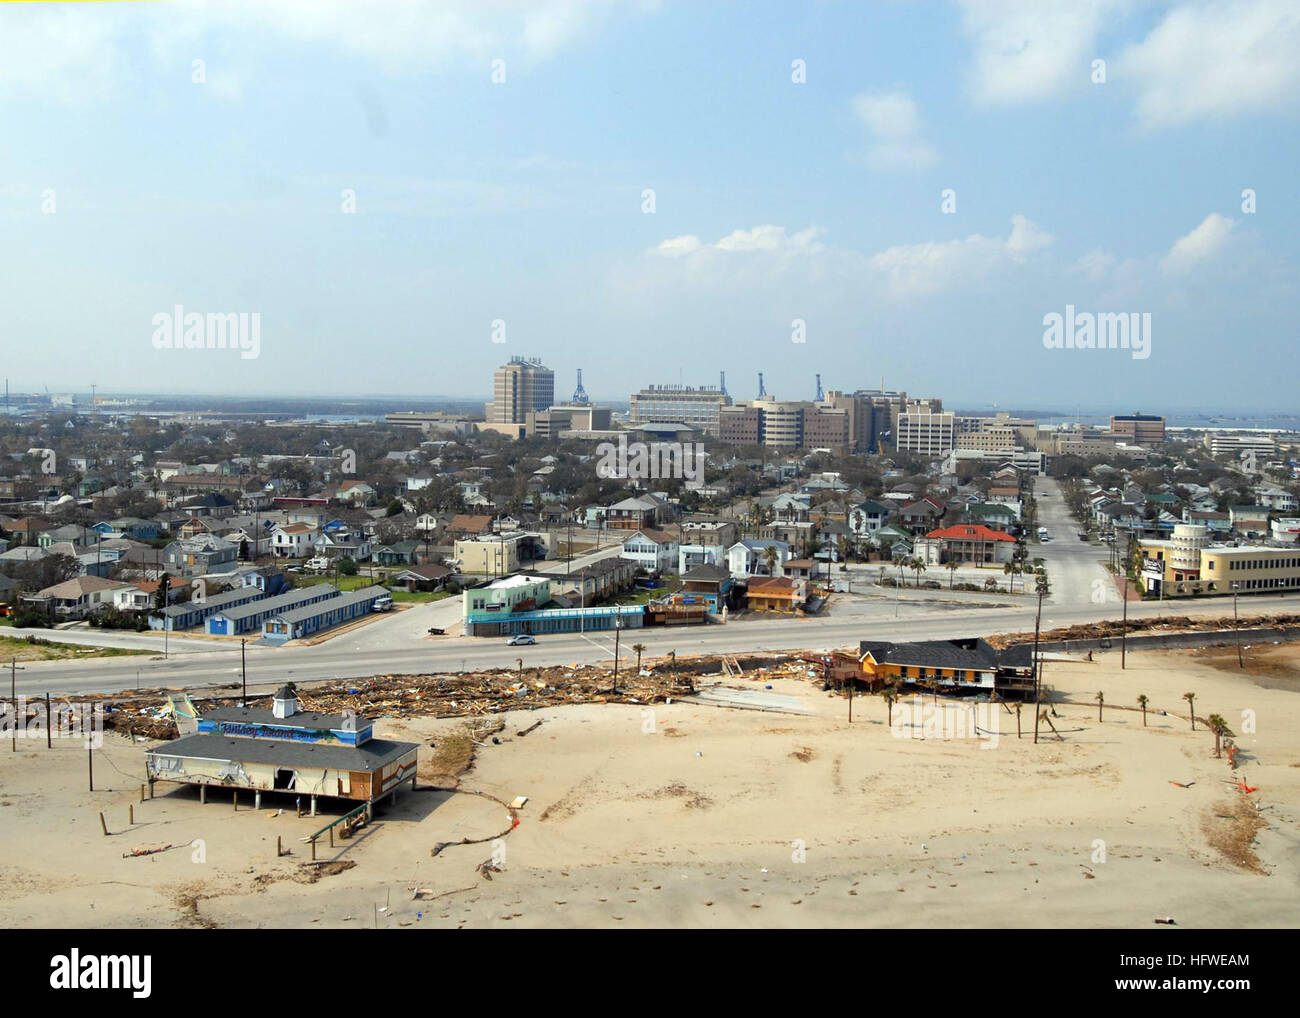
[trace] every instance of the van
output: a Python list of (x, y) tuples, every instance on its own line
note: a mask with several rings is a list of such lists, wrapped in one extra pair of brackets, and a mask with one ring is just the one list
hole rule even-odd
[(371, 612), (385, 612), (393, 610), (394, 605), (394, 601), (392, 597), (388, 595), (384, 595), (377, 598), (372, 605)]
[(305, 568), (309, 571), (317, 571), (321, 572), (328, 571), (331, 566), (331, 562), (329, 558), (325, 557), (315, 557), (308, 560), (305, 564)]

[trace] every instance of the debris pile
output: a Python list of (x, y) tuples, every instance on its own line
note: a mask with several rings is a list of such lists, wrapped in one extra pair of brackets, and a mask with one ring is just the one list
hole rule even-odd
[[(1241, 630), (1260, 628), (1287, 628), (1300, 627), (1300, 615), (1281, 614), (1277, 615), (1242, 616), (1236, 624), (1231, 617), (1192, 618), (1187, 616), (1166, 616), (1154, 618), (1130, 618), (1127, 623), (1117, 619), (1046, 630), (1039, 634), (1040, 641), (1050, 643), (1077, 640), (1090, 640), (1121, 637), (1125, 632), (1131, 636), (1141, 633), (1164, 634)], [(1034, 633), (1030, 631), (988, 637), (987, 642), (997, 649), (1034, 642)]]

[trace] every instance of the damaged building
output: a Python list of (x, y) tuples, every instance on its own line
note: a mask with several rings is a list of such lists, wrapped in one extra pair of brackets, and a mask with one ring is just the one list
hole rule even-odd
[(319, 796), (366, 804), (369, 817), (375, 803), (393, 796), (405, 781), (415, 788), (418, 744), (373, 738), (374, 721), (351, 712), (328, 714), (298, 710), (298, 698), (291, 684), (274, 693), (272, 710), (232, 706), (214, 709), (198, 718), (198, 732), (146, 751), (146, 768), (151, 794), (155, 782), (162, 781), (198, 786), (202, 802), (209, 786), (252, 790), (259, 808), (263, 792), (291, 793), (309, 802), (314, 816)]

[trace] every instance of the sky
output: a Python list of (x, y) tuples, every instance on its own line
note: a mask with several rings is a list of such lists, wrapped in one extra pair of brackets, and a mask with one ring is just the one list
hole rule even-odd
[[(1297, 410), (1300, 5), (1291, 0), (883, 0), (789, 3), (442, 0), (175, 0), (163, 3), (0, 3), (0, 352), (13, 390), (488, 397), (493, 368), (513, 356), (539, 357), (556, 371), (556, 396), (568, 396), (579, 367), (592, 397), (622, 400), (646, 383), (714, 384), (723, 370), (734, 398), (753, 398), (759, 370), (776, 397), (811, 400), (816, 388), (895, 387), (957, 405), (1162, 411)], [(1048, 348), (1049, 321), (1079, 314), (1151, 315), (1147, 350)], [(186, 315), (258, 315), (257, 345), (233, 350), (166, 347), (176, 306)]]

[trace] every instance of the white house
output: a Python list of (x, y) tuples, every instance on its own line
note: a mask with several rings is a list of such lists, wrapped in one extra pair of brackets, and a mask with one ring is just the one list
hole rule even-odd
[(303, 523), (293, 523), (276, 527), (272, 533), (272, 549), (276, 557), (303, 558), (314, 556), (314, 545), (317, 534), (315, 528)]
[[(727, 567), (733, 576), (743, 578), (753, 575), (768, 576), (782, 576), (784, 564), (792, 557), (790, 546), (786, 542), (767, 539), (744, 539), (733, 544), (727, 551)], [(775, 552), (775, 557), (769, 566), (768, 548)]]
[(621, 557), (635, 562), (642, 568), (648, 571), (673, 571), (678, 565), (679, 542), (675, 537), (663, 531), (646, 528), (635, 532), (623, 542)]

